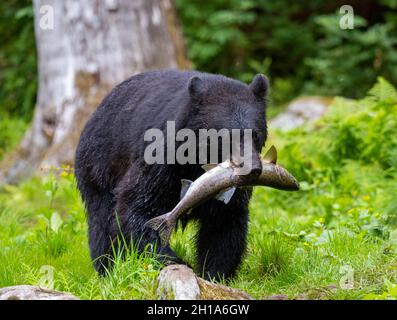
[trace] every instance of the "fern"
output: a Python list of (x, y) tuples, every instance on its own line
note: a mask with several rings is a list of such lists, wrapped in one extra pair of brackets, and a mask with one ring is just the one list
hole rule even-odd
[(377, 100), (382, 101), (386, 101), (390, 103), (397, 103), (397, 90), (387, 81), (382, 77), (378, 77), (377, 82), (374, 86), (369, 92), (369, 95), (375, 97)]

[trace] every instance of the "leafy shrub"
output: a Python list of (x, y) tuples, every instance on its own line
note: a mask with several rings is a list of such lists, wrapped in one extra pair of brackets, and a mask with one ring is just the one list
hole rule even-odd
[[(331, 106), (328, 114), (313, 125), (282, 134), (277, 134), (277, 144), (284, 146), (281, 152), (282, 163), (298, 177), (302, 185), (298, 203), (304, 207), (295, 210), (316, 210), (319, 215), (324, 217), (326, 222), (330, 223), (335, 220), (334, 227), (348, 224), (353, 221), (360, 231), (387, 237), (387, 232), (382, 226), (386, 220), (394, 220), (397, 216), (397, 201), (395, 195), (397, 184), (396, 158), (397, 154), (397, 91), (387, 82), (381, 77), (376, 84), (369, 92), (365, 99), (354, 101), (338, 98)], [(304, 208), (309, 201), (314, 208)]]
[(317, 54), (311, 58), (306, 58), (305, 63), (310, 71), (310, 81), (305, 85), (304, 90), (313, 94), (338, 95), (342, 94), (351, 97), (357, 97), (369, 89), (376, 79), (380, 75), (397, 84), (397, 48), (396, 24), (390, 21), (369, 26), (366, 20), (358, 16), (354, 18), (355, 30), (340, 30), (338, 20), (341, 16), (335, 15), (316, 16), (314, 20), (319, 29), (318, 35)]
[(0, 10), (2, 17), (0, 24), (0, 36), (1, 40), (0, 45), (0, 81), (1, 85), (0, 94), (0, 117), (9, 115), (19, 117), (29, 121), (32, 114), (36, 97), (37, 81), (37, 71), (36, 52), (33, 21), (33, 10), (31, 1), (27, 0), (12, 0), (0, 2)]
[[(228, 75), (247, 82), (252, 80), (253, 74), (262, 73), (270, 74), (275, 87), (272, 91), (277, 93), (281, 88), (283, 92), (275, 98), (285, 101), (293, 97), (296, 92), (296, 88), (302, 85), (299, 80), (306, 74), (305, 66), (301, 63), (305, 57), (310, 56), (315, 44), (312, 32), (306, 32), (312, 28), (313, 24), (310, 20), (300, 21), (291, 17), (301, 14), (303, 5), (284, 0), (280, 1), (260, 1), (218, 0), (206, 2), (196, 0), (192, 1), (176, 0), (187, 44), (189, 55), (193, 63), (194, 68), (206, 71)], [(304, 8), (310, 12), (320, 8), (321, 1), (312, 1)], [(295, 76), (291, 77), (292, 72)]]
[(182, 23), (189, 54), (195, 68), (212, 72), (225, 74), (249, 82), (255, 73), (259, 72), (269, 74), (272, 81), (272, 99), (277, 103), (284, 102), (299, 94), (304, 93), (355, 97), (362, 96), (369, 88), (378, 76), (382, 76), (392, 82), (397, 84), (397, 15), (394, 10), (396, 5), (394, 0), (384, 0), (380, 3), (364, 1), (354, 3), (355, 30), (341, 30), (339, 24), (341, 4), (314, 0), (305, 2), (248, 0), (249, 1), (230, 0), (200, 1), (175, 0)]

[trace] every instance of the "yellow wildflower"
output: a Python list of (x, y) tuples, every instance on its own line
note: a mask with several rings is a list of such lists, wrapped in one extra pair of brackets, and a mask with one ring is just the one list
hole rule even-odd
[(64, 178), (68, 177), (69, 173), (68, 175), (68, 172), (64, 171), (62, 171), (60, 175), (63, 179)]

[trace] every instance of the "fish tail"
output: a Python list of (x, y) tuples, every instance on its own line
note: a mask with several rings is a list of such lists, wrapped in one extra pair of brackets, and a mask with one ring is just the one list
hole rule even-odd
[(168, 214), (164, 214), (157, 217), (153, 218), (146, 222), (146, 226), (154, 230), (158, 231), (158, 232), (162, 246), (166, 246), (169, 242), (171, 235), (176, 223)]

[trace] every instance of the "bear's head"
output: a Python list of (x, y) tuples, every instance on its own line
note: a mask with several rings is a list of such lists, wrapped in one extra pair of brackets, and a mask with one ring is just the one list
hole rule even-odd
[[(240, 140), (239, 144), (240, 155), (232, 152), (231, 158), (239, 158), (240, 164), (243, 156), (251, 156), (250, 173), (255, 174), (259, 174), (262, 169), (260, 158), (261, 149), (264, 145), (267, 138), (266, 111), (266, 98), (268, 90), (268, 80), (264, 75), (258, 74), (253, 78), (252, 82), (248, 85), (236, 80), (221, 76), (202, 74), (191, 77), (188, 83), (188, 90), (190, 98), (190, 108), (194, 114), (189, 117), (189, 127), (195, 129), (214, 129), (219, 132), (225, 129), (230, 133), (240, 132)], [(243, 135), (251, 131), (252, 143), (248, 144)], [(226, 160), (222, 155), (221, 144), (219, 144), (218, 159)], [(231, 144), (233, 141), (232, 136), (230, 136)], [(231, 146), (229, 150), (234, 150)]]

